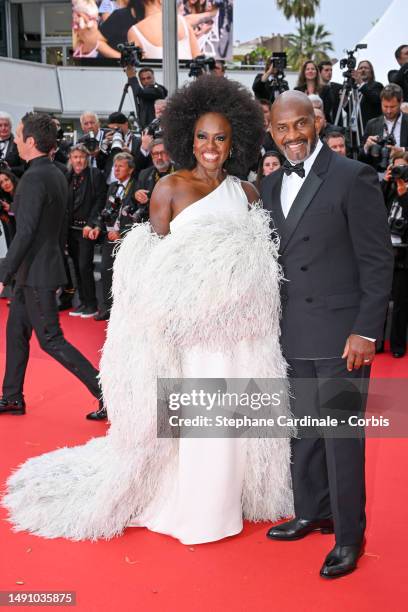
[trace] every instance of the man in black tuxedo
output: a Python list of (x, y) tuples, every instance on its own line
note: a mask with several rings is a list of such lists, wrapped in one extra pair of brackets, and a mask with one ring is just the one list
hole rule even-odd
[(14, 141), (14, 137), (12, 133), (12, 124), (10, 115), (4, 112), (0, 112), (0, 162), (5, 162), (10, 170), (17, 176), (19, 177), (23, 174), (25, 167), (24, 161), (19, 156), (16, 144)]
[(393, 70), (389, 71), (388, 76), (389, 82), (397, 84), (402, 88), (403, 92), (403, 97), (404, 101), (408, 102), (408, 45), (404, 44), (398, 47), (395, 52), (395, 57), (400, 67), (400, 70)]
[[(330, 102), (329, 106), (330, 110), (330, 115), (327, 119), (328, 123), (334, 124), (337, 114), (340, 101), (340, 97), (342, 88), (341, 84), (331, 81), (332, 77), (333, 67), (331, 61), (326, 60), (319, 63), (318, 67), (320, 75), (321, 80), (323, 85), (329, 87), (329, 96)], [(340, 116), (339, 126), (343, 124)]]
[(100, 399), (98, 372), (82, 354), (65, 340), (59, 323), (55, 289), (66, 282), (61, 246), (67, 202), (67, 183), (64, 176), (48, 157), (56, 142), (56, 126), (49, 115), (30, 113), (24, 116), (16, 131), (16, 142), (21, 158), (28, 162), (28, 168), (18, 185), (13, 203), (16, 220), (16, 235), (0, 268), (0, 290), (15, 277), (16, 287), (9, 314), (7, 325), (6, 370), (3, 382), (3, 396), (0, 401), (0, 414), (11, 414), (20, 415), (25, 413), (23, 390), (24, 378), (29, 356), (29, 343), (33, 328), (41, 347), (83, 382), (95, 398)]
[(402, 90), (399, 85), (391, 84), (385, 87), (381, 93), (381, 100), (382, 114), (368, 122), (363, 137), (363, 146), (359, 156), (360, 161), (370, 164), (381, 172), (385, 172), (388, 162), (383, 167), (381, 164), (381, 155), (373, 156), (373, 147), (379, 140), (390, 137), (394, 143), (387, 145), (390, 151), (390, 156), (408, 151), (408, 115), (401, 112), (401, 105), (403, 98)]
[[(375, 340), (381, 337), (392, 279), (393, 260), (386, 214), (376, 175), (370, 167), (334, 153), (317, 138), (313, 108), (305, 93), (287, 92), (276, 100), (271, 113), (272, 134), (278, 147), (286, 158), (282, 168), (264, 179), (260, 192), (265, 207), (271, 211), (273, 221), (280, 236), (280, 256), (286, 281), (283, 286), (281, 341), (284, 355), (288, 361), (295, 398), (293, 409), (294, 417), (361, 414), (364, 410), (364, 398), (359, 389), (364, 390), (375, 353)], [(326, 558), (320, 572), (323, 577), (337, 577), (353, 571), (362, 552), (365, 522), (364, 435), (350, 437), (351, 428), (346, 425), (340, 431), (348, 437), (341, 438), (334, 429), (326, 437), (312, 432), (312, 437), (301, 436), (292, 441), (292, 477), (294, 493), (295, 518), (269, 530), (268, 537), (284, 541), (299, 539), (316, 530), (328, 533), (335, 531), (336, 545)]]
[(140, 69), (137, 76), (134, 66), (127, 66), (126, 73), (128, 77), (128, 83), (132, 90), (137, 111), (138, 123), (143, 130), (150, 124), (155, 117), (154, 103), (158, 99), (163, 99), (167, 97), (168, 93), (165, 87), (155, 82), (155, 77), (154, 72), (151, 68), (145, 67)]

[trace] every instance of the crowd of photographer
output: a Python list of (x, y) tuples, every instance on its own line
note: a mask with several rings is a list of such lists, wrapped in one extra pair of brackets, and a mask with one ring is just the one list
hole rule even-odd
[[(134, 96), (138, 123), (132, 113), (128, 118), (121, 110), (110, 114), (103, 129), (95, 112), (84, 112), (80, 118), (82, 135), (69, 151), (61, 134), (53, 156), (54, 162), (65, 173), (69, 189), (69, 199), (65, 251), (65, 266), (69, 283), (61, 289), (60, 308), (72, 308), (76, 285), (79, 302), (70, 315), (107, 321), (110, 313), (113, 257), (116, 243), (133, 223), (148, 220), (150, 196), (155, 185), (161, 177), (174, 171), (174, 167), (165, 148), (160, 127), (160, 117), (166, 105), (167, 90), (156, 82), (153, 70), (142, 67), (137, 74), (134, 64), (124, 67)], [(301, 68), (296, 88), (308, 95), (314, 108), (319, 136), (337, 154), (356, 158), (374, 167), (381, 182), (395, 252), (394, 305), (392, 318), (391, 349), (394, 357), (405, 355), (405, 338), (408, 322), (408, 140), (408, 45), (401, 45), (394, 54), (401, 68), (389, 72), (390, 83), (384, 86), (375, 80), (375, 69), (368, 60), (357, 63), (352, 50), (342, 62), (344, 84), (332, 82), (332, 62), (324, 61), (317, 65), (312, 61), (306, 61)], [(264, 113), (265, 137), (260, 151), (258, 166), (251, 169), (249, 177), (259, 189), (262, 178), (277, 170), (284, 161), (275, 146), (270, 127), (270, 110), (274, 100), (289, 87), (285, 77), (286, 55), (279, 52), (268, 59), (263, 73), (257, 74), (252, 87)], [(13, 140), (10, 116), (0, 112), (0, 186), (2, 249), (7, 249), (14, 235), (13, 198), (19, 177), (25, 170)], [(224, 78), (225, 68), (224, 63), (198, 58), (191, 67), (193, 76), (199, 78), (200, 74), (210, 70)], [(97, 243), (101, 249), (102, 301), (98, 308), (94, 276), (94, 256)], [(70, 272), (75, 271), (75, 284)]]

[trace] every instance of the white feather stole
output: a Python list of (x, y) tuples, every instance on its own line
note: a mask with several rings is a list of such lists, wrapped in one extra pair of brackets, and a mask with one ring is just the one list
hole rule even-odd
[[(123, 240), (115, 258), (113, 288), (114, 301), (101, 363), (101, 383), (111, 425), (106, 437), (92, 439), (83, 446), (64, 448), (28, 460), (16, 470), (8, 480), (8, 490), (2, 502), (8, 509), (15, 530), (26, 530), (48, 538), (63, 537), (75, 540), (109, 538), (121, 533), (131, 519), (143, 513), (153, 499), (163, 477), (175, 474), (178, 446), (177, 439), (158, 439), (156, 435), (156, 377), (181, 378), (181, 356), (184, 350), (198, 343), (215, 350), (232, 351), (235, 343), (246, 338), (273, 338), (252, 357), (253, 368), (247, 377), (268, 378), (285, 378), (286, 367), (279, 345), (279, 285), (281, 274), (277, 259), (277, 245), (270, 239), (269, 218), (267, 213), (256, 207), (241, 217), (202, 217), (200, 221), (162, 239), (152, 233), (148, 224), (136, 225)], [(290, 454), (288, 438), (248, 439), (248, 452), (243, 494), (243, 514), (250, 520), (273, 520), (292, 513), (292, 497), (290, 487)]]

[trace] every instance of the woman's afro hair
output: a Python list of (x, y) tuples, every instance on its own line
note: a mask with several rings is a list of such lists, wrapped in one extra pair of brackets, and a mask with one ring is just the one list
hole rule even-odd
[(193, 151), (194, 130), (197, 119), (207, 113), (219, 113), (226, 117), (232, 128), (232, 153), (230, 158), (226, 161), (224, 166), (229, 174), (241, 176), (245, 176), (250, 168), (257, 162), (262, 142), (265, 132), (262, 109), (247, 89), (238, 82), (212, 75), (203, 75), (193, 82), (185, 85), (170, 97), (162, 117), (161, 122), (166, 147), (171, 157), (178, 167), (186, 169), (193, 169), (196, 163)]

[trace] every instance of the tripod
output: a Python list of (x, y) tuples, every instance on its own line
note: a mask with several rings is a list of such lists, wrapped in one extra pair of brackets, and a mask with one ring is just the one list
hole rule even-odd
[(141, 133), (141, 130), (139, 120), (138, 112), (139, 110), (137, 106), (136, 102), (133, 98), (133, 96), (130, 96), (129, 91), (128, 92), (130, 85), (127, 81), (124, 86), (121, 98), (118, 109), (118, 112), (121, 112), (126, 98), (126, 95), (129, 94), (132, 103), (133, 100), (133, 106), (135, 110), (129, 114), (129, 120), (132, 115), (132, 123), (133, 125), (131, 129), (137, 133)]
[(339, 126), (343, 108), (346, 112), (346, 134), (348, 134), (350, 147), (354, 158), (357, 159), (361, 144), (362, 138), (364, 131), (361, 110), (360, 98), (358, 88), (355, 79), (347, 75), (344, 81), (339, 105), (334, 124)]

